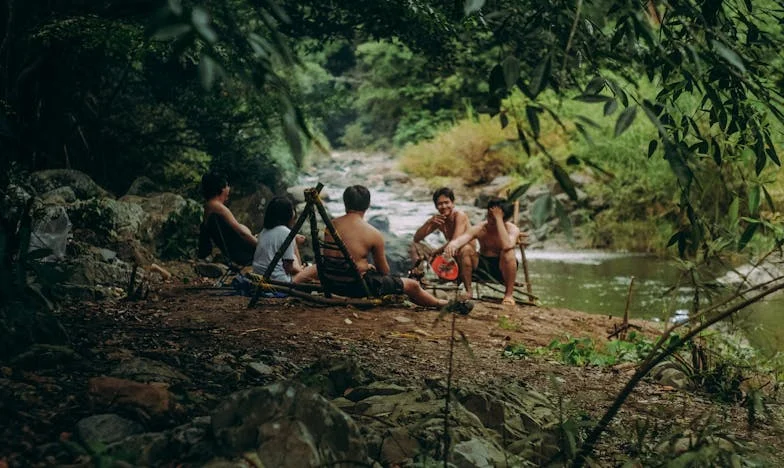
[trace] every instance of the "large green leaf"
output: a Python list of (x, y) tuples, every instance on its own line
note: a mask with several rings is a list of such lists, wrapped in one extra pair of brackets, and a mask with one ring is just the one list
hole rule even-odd
[(465, 0), (464, 5), (464, 14), (467, 16), (481, 9), (485, 5), (485, 0)]
[(529, 89), (531, 95), (535, 98), (544, 88), (549, 78), (551, 67), (551, 58), (549, 55), (541, 61), (533, 71), (530, 82)]
[(711, 43), (715, 49), (717, 53), (729, 63), (743, 73), (746, 73), (746, 69), (742, 59), (737, 53), (725, 44), (717, 40), (712, 40)]
[(536, 106), (532, 106), (528, 105), (530, 106), (526, 106), (526, 115), (530, 125), (533, 134), (535, 139), (538, 139), (540, 132), (540, 124), (538, 114), (542, 110)]
[(622, 134), (633, 122), (636, 116), (637, 105), (633, 105), (626, 108), (619, 116), (616, 122), (614, 133), (616, 137)]
[(552, 210), (552, 197), (550, 193), (546, 193), (537, 198), (534, 202), (532, 208), (532, 214), (531, 221), (535, 229), (541, 227), (548, 219)]
[(559, 225), (565, 234), (569, 242), (574, 242), (573, 230), (571, 221), (565, 208), (561, 202), (556, 199), (554, 203), (555, 212), (559, 220)]
[(507, 89), (511, 90), (517, 81), (520, 76), (520, 61), (514, 56), (510, 55), (503, 61), (502, 65), (503, 73)]
[(759, 226), (759, 223), (753, 222), (747, 226), (740, 238), (738, 246), (739, 251), (743, 249), (750, 241), (753, 237)]
[(748, 196), (748, 208), (750, 215), (756, 215), (759, 209), (761, 197), (760, 185), (754, 185), (749, 189)]
[(570, 178), (567, 172), (557, 163), (553, 162), (551, 165), (551, 169), (555, 178), (561, 187), (568, 196), (574, 201), (578, 201), (578, 196), (573, 182)]
[(507, 198), (507, 202), (513, 202), (517, 200), (525, 194), (533, 183), (529, 182), (521, 185), (514, 189)]

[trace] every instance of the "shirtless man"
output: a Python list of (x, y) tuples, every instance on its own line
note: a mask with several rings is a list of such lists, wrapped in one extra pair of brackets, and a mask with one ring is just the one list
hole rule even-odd
[[(501, 199), (493, 199), (488, 203), (487, 216), (485, 221), (470, 228), (463, 234), (449, 242), (444, 249), (445, 256), (454, 256), (460, 248), (474, 239), (479, 241), (480, 248), (479, 255), (472, 258), (472, 268), (477, 270), (477, 276), (496, 279), (505, 286), (505, 292), (502, 304), (509, 305), (514, 305), (513, 295), (517, 268), (517, 261), (514, 250), (520, 231), (516, 225), (508, 221), (512, 214), (512, 208)], [(470, 298), (470, 289), (467, 290)]]
[(257, 240), (248, 227), (238, 222), (230, 210), (225, 204), (229, 197), (231, 189), (226, 178), (215, 173), (209, 173), (202, 176), (201, 188), (203, 196), (205, 200), (204, 207), (204, 222), (206, 222), (212, 214), (216, 214), (224, 219), (228, 226), (235, 231), (242, 242), (240, 249), (236, 254), (239, 258), (231, 260), (236, 261), (240, 259), (247, 260), (239, 263), (250, 264), (256, 247)]
[[(468, 216), (463, 211), (455, 209), (454, 201), (455, 197), (451, 188), (443, 187), (434, 192), (433, 201), (438, 213), (430, 218), (415, 232), (413, 242), (410, 249), (412, 260), (416, 265), (423, 261), (430, 261), (434, 255), (441, 253), (446, 245), (434, 250), (422, 242), (426, 237), (437, 230), (443, 233), (448, 242), (465, 233), (471, 226)], [(471, 282), (473, 258), (475, 254), (474, 244), (470, 242), (460, 248), (454, 258), (456, 258), (460, 269), (460, 277), (468, 292), (471, 288)]]
[[(332, 220), (333, 224), (358, 268), (372, 294), (378, 296), (390, 294), (406, 294), (415, 304), (426, 307), (441, 307), (447, 305), (448, 301), (436, 298), (421, 288), (420, 284), (415, 280), (389, 275), (390, 268), (385, 255), (384, 235), (364, 219), (365, 214), (370, 205), (370, 192), (364, 186), (356, 185), (345, 189), (343, 196), (346, 214)], [(301, 282), (317, 277), (316, 265), (311, 265), (295, 276), (294, 283)], [(367, 258), (372, 255), (374, 265), (370, 265)]]

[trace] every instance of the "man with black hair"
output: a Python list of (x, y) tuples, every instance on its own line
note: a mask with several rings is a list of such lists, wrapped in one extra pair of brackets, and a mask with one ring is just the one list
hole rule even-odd
[(234, 232), (221, 234), (228, 243), (231, 238), (233, 245), (229, 246), (218, 244), (221, 249), (228, 247), (231, 251), (231, 260), (244, 265), (250, 264), (256, 247), (257, 240), (248, 227), (238, 222), (230, 210), (225, 204), (229, 197), (231, 188), (226, 178), (219, 174), (213, 172), (203, 175), (201, 183), (201, 190), (205, 201), (204, 208), (203, 223), (200, 238), (200, 255), (207, 255), (212, 248), (208, 234), (210, 230), (206, 226), (213, 215), (220, 218), (221, 224)]
[[(370, 205), (370, 193), (366, 187), (356, 184), (345, 189), (343, 198), (346, 214), (336, 218), (332, 222), (371, 292), (375, 296), (394, 294), (406, 294), (415, 304), (426, 307), (441, 307), (447, 305), (448, 301), (437, 298), (421, 288), (420, 284), (414, 280), (390, 275), (390, 268), (385, 255), (384, 236), (363, 218)], [(301, 282), (318, 276), (315, 265), (308, 266), (294, 278), (294, 282)], [(373, 260), (373, 266), (368, 261), (369, 255)], [(363, 291), (357, 291), (358, 295), (362, 295)], [(327, 235), (327, 240), (331, 240), (331, 236)], [(333, 255), (340, 254), (324, 252)]]
[[(479, 255), (472, 258), (472, 267), (479, 279), (494, 279), (506, 286), (502, 305), (514, 305), (513, 295), (517, 268), (517, 260), (515, 254), (515, 248), (520, 231), (514, 223), (509, 222), (513, 211), (511, 204), (507, 203), (502, 199), (494, 198), (488, 203), (486, 220), (470, 228), (466, 232), (449, 242), (444, 249), (445, 256), (454, 257), (461, 247), (475, 239), (479, 241)], [(471, 298), (471, 289), (466, 287), (467, 294)]]
[[(446, 244), (437, 249), (432, 249), (422, 241), (434, 231), (439, 231), (445, 236), (447, 243), (466, 232), (472, 226), (466, 213), (455, 208), (454, 202), (455, 198), (454, 192), (449, 187), (441, 187), (433, 193), (433, 202), (438, 212), (427, 220), (423, 225), (416, 230), (410, 249), (410, 254), (415, 266), (411, 273), (412, 277), (420, 275), (425, 270), (419, 271), (419, 266), (423, 262), (431, 261), (432, 257), (442, 252)], [(476, 254), (473, 243), (469, 242), (460, 248), (454, 257), (458, 262), (460, 269), (460, 277), (470, 290), (472, 271), (470, 267), (473, 258)]]

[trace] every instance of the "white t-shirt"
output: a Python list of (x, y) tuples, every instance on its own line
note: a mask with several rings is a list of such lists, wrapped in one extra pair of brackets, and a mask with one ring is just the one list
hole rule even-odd
[[(258, 237), (258, 241), (252, 264), (254, 272), (258, 274), (264, 274), (268, 266), (290, 232), (288, 226), (280, 225), (268, 230), (266, 229), (262, 230)], [(292, 241), (287, 248), (271, 274), (270, 279), (287, 282), (292, 282), (291, 276), (286, 273), (283, 267), (283, 260), (295, 260), (295, 241)]]

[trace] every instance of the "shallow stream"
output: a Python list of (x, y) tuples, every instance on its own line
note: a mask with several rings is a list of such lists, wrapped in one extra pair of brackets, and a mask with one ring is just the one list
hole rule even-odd
[[(677, 287), (678, 271), (673, 261), (645, 255), (599, 251), (578, 251), (568, 250), (548, 251), (529, 248), (526, 252), (533, 292), (544, 306), (567, 308), (591, 313), (623, 316), (632, 276), (634, 280), (629, 307), (630, 317), (665, 321), (682, 320), (686, 315), (692, 299), (690, 287)], [(324, 193), (328, 210), (337, 216), (344, 212), (341, 196), (346, 185), (361, 183), (371, 190), (371, 207), (366, 216), (386, 215), (389, 220), (390, 232), (411, 239), (414, 232), (435, 210), (426, 190), (416, 191), (413, 199), (410, 184), (385, 184), (382, 175), (389, 167), (378, 168), (378, 164), (389, 164), (369, 158), (367, 163), (347, 169), (337, 163), (328, 167), (328, 174), (317, 168), (299, 179), (299, 184), (313, 186), (317, 180), (325, 183)], [(737, 320), (752, 344), (770, 353), (784, 349), (784, 324), (779, 317), (784, 308), (784, 294), (778, 294), (743, 311)], [(473, 223), (482, 220), (483, 212), (472, 206), (458, 203), (457, 207), (468, 213)], [(524, 281), (521, 267), (518, 281)]]

